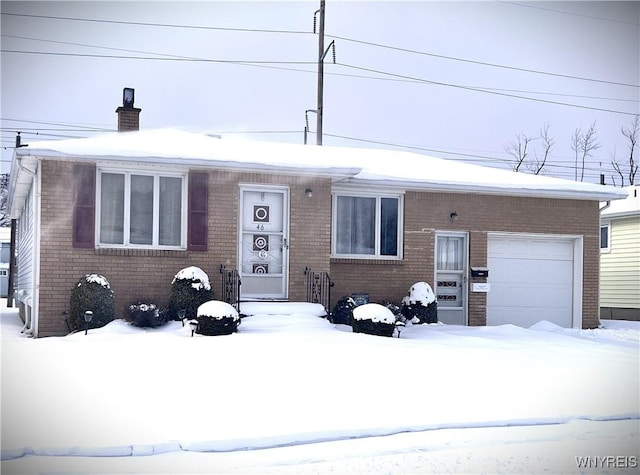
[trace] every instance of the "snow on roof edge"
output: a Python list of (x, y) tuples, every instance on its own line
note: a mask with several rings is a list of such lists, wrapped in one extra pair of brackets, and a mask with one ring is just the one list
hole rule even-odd
[[(190, 158), (155, 156), (95, 155), (65, 153), (56, 150), (31, 148), (32, 154), (21, 153), (21, 157), (27, 156), (45, 159), (50, 158), (71, 161), (79, 159), (98, 162), (118, 162), (125, 163), (129, 162), (151, 164), (175, 165), (189, 167), (220, 168), (232, 171), (257, 171), (277, 173), (292, 173), (304, 175), (339, 177), (348, 177), (353, 176), (359, 172), (361, 168), (349, 167), (326, 167), (273, 165), (259, 162), (239, 162), (231, 160), (216, 160), (197, 158)], [(168, 159), (173, 161), (168, 163)]]
[(626, 193), (619, 188), (537, 175), (518, 173), (508, 170), (482, 166), (405, 151), (327, 146), (320, 146), (235, 139), (213, 138), (205, 134), (188, 132), (175, 129), (150, 129), (142, 131), (104, 134), (87, 138), (37, 142), (28, 147), (16, 150), (16, 156), (73, 160), (80, 158), (97, 162), (108, 161), (181, 165), (244, 171), (251, 170), (268, 173), (289, 173), (338, 177), (340, 182), (355, 184), (388, 186), (397, 189), (458, 192), (471, 191), (494, 194), (518, 195), (603, 201), (618, 200), (626, 197)]
[[(592, 201), (607, 201), (620, 200), (624, 198), (611, 187), (601, 192), (595, 191), (579, 191), (548, 187), (549, 188), (515, 186), (500, 184), (473, 184), (461, 182), (419, 182), (420, 186), (414, 181), (404, 181), (379, 179), (374, 182), (380, 186), (401, 188), (407, 191), (458, 192), (472, 192), (490, 195), (527, 196), (544, 198), (585, 200)], [(373, 179), (365, 179), (351, 178), (342, 183), (371, 187)]]

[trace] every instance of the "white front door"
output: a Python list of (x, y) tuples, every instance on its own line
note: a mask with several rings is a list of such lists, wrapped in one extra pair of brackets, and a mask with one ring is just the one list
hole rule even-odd
[(239, 255), (241, 286), (241, 299), (287, 299), (288, 255), (288, 189), (283, 187), (265, 186), (240, 186), (240, 228)]
[(435, 291), (438, 303), (438, 321), (448, 324), (466, 325), (467, 289), (467, 240), (466, 233), (449, 233), (443, 232), (436, 234), (435, 259)]

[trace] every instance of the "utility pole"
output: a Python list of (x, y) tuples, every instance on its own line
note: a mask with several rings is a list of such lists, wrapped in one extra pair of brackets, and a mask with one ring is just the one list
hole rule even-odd
[(317, 145), (322, 145), (323, 125), (323, 77), (324, 73), (323, 68), (325, 52), (324, 49), (324, 31), (325, 9), (325, 0), (321, 0), (319, 14), (319, 39), (318, 62), (318, 79), (317, 102), (317, 125), (316, 129)]

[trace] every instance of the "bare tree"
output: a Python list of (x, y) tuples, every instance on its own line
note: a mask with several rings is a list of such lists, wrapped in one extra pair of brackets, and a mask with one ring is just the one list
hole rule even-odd
[(576, 129), (571, 138), (571, 147), (575, 154), (575, 166), (574, 179), (578, 181), (578, 175), (579, 161), (581, 161), (580, 171), (580, 181), (583, 181), (584, 177), (585, 162), (586, 158), (593, 156), (593, 152), (601, 147), (601, 145), (598, 141), (596, 125), (595, 121), (586, 132), (582, 132), (581, 128)]
[(515, 140), (511, 141), (506, 147), (505, 145), (505, 151), (514, 157), (515, 161), (514, 165), (512, 167), (514, 171), (519, 171), (521, 167), (525, 161), (528, 155), (528, 150), (529, 144), (533, 141), (537, 139), (536, 137), (531, 138), (524, 134), (518, 134)]
[[(635, 116), (629, 128), (621, 127), (621, 132), (628, 140), (629, 155), (628, 164), (628, 171), (624, 170), (625, 165), (618, 162), (614, 153), (611, 163), (614, 169), (619, 176), (621, 181), (621, 186), (625, 186), (625, 175), (627, 176), (629, 185), (635, 185), (635, 177), (638, 169), (638, 165), (635, 160), (634, 153), (637, 146), (638, 138), (640, 134), (640, 116)], [(615, 178), (613, 175), (612, 177), (614, 185), (616, 184)]]
[(555, 140), (549, 135), (549, 125), (545, 124), (543, 128), (540, 129), (538, 138), (542, 141), (541, 150), (539, 154), (537, 149), (534, 149), (534, 153), (535, 159), (527, 164), (527, 169), (536, 175), (540, 174), (547, 162), (551, 149), (555, 143)]
[(9, 174), (0, 174), (0, 226), (5, 227), (10, 225), (11, 221), (10, 217), (7, 213), (8, 189), (9, 178)]
[[(511, 168), (515, 171), (521, 171), (526, 170), (529, 172), (537, 175), (541, 173), (547, 162), (551, 149), (555, 142), (549, 132), (549, 125), (545, 124), (540, 130), (538, 135), (532, 137), (522, 133), (517, 135), (515, 140), (511, 141), (505, 148), (505, 151), (511, 155), (514, 159), (514, 163)], [(534, 142), (539, 140), (543, 141), (540, 147), (534, 147)], [(532, 151), (533, 157), (531, 155)]]

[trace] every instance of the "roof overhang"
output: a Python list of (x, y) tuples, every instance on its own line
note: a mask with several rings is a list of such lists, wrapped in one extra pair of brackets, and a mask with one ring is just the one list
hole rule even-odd
[(18, 152), (24, 149), (17, 149), (14, 153), (10, 173), (8, 196), (7, 208), (10, 218), (17, 219), (21, 214), (30, 191), (32, 183), (37, 171), (38, 161), (35, 157), (25, 156)]
[(193, 158), (157, 156), (131, 156), (109, 155), (78, 155), (60, 152), (53, 150), (35, 148), (21, 152), (21, 156), (36, 160), (81, 161), (99, 164), (104, 163), (136, 164), (157, 165), (177, 167), (219, 169), (231, 171), (246, 171), (270, 173), (279, 173), (340, 178), (351, 177), (359, 173), (360, 168), (352, 167), (337, 167), (299, 166), (280, 164), (270, 164), (259, 162)]
[(611, 187), (603, 187), (602, 191), (597, 190), (579, 191), (566, 189), (562, 187), (555, 188), (551, 186), (544, 188), (539, 187), (531, 188), (524, 186), (506, 186), (499, 184), (476, 184), (449, 182), (410, 181), (361, 179), (356, 177), (344, 179), (340, 183), (371, 188), (372, 186), (400, 189), (406, 191), (439, 192), (454, 193), (474, 193), (490, 195), (515, 196), (521, 196), (556, 199), (567, 199), (597, 201), (606, 201), (624, 199), (624, 195), (620, 193), (618, 189)]

